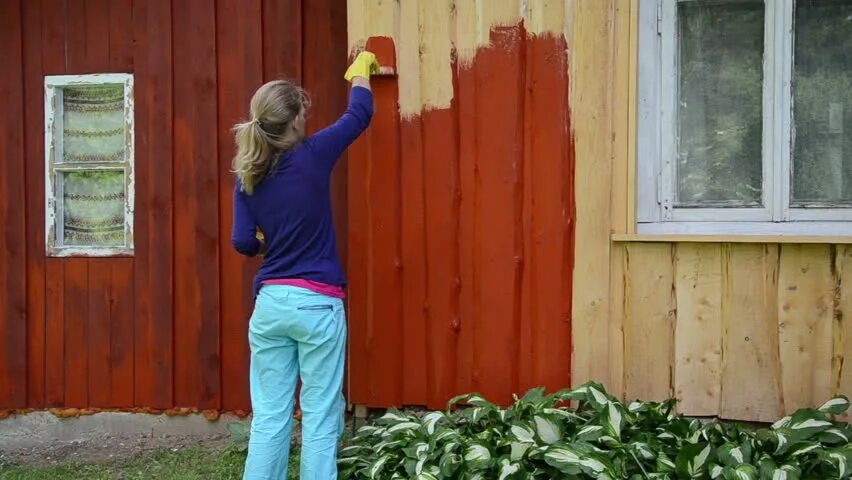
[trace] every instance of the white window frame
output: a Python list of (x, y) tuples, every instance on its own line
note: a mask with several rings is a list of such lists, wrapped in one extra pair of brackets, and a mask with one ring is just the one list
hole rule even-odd
[(826, 205), (814, 205), (810, 208), (797, 208), (790, 205), (790, 187), (793, 133), (792, 116), (792, 94), (794, 1), (784, 0), (765, 0), (762, 158), (763, 164), (762, 208), (675, 208), (673, 204), (676, 185), (675, 160), (677, 149), (678, 54), (677, 3), (702, 0), (640, 0), (638, 41), (637, 130), (637, 234), (652, 234), (828, 235), (833, 236), (852, 235), (852, 208), (831, 208)]
[[(126, 256), (132, 255), (134, 250), (133, 236), (135, 139), (134, 126), (133, 75), (117, 73), (100, 74), (45, 76), (45, 193), (46, 197), (45, 220), (45, 247), (47, 256), (58, 257), (80, 256), (91, 257)], [(59, 161), (63, 155), (62, 133), (63, 129), (63, 88), (69, 86), (98, 85), (115, 84), (123, 85), (124, 91), (125, 145), (125, 158), (119, 162), (76, 162), (72, 164)], [(63, 201), (62, 182), (56, 178), (64, 172), (89, 171), (95, 170), (120, 170), (124, 172), (125, 186), (125, 203), (124, 208), (125, 230), (125, 244), (118, 246), (92, 246), (60, 245), (56, 240), (63, 238)]]

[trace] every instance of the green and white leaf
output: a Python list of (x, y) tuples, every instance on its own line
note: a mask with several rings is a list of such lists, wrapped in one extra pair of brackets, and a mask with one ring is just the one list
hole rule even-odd
[(540, 416), (535, 416), (534, 419), (536, 427), (536, 431), (538, 435), (544, 443), (551, 445), (559, 441), (562, 435), (561, 430), (558, 424), (550, 419)]

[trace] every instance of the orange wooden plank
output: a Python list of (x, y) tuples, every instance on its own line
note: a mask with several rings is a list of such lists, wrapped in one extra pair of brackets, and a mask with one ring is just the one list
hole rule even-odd
[[(368, 351), (370, 402), (380, 405), (400, 405), (402, 397), (402, 360), (404, 344), (402, 324), (401, 288), (400, 215), (400, 148), (397, 86), (394, 79), (373, 79), (373, 88), (376, 113), (368, 133), (369, 153), (367, 172), (367, 187), (369, 199), (367, 204), (368, 228), (368, 245), (367, 316), (382, 327), (373, 330), (373, 341)], [(398, 361), (387, 361), (390, 357)]]
[[(302, 27), (303, 16), (302, 9), (303, 0), (262, 0), (263, 70), (263, 80), (267, 81), (280, 78), (286, 78), (302, 82)], [(321, 18), (326, 21), (329, 15), (324, 13)]]
[(89, 289), (89, 260), (85, 258), (66, 258), (64, 272), (64, 290), (65, 356), (64, 360), (65, 378), (65, 406), (79, 408), (89, 406), (89, 377), (90, 373), (89, 362), (90, 336), (88, 295)]
[(367, 187), (367, 170), (369, 150), (369, 143), (366, 136), (361, 136), (348, 150), (349, 175), (347, 192), (349, 208), (349, 225), (348, 246), (349, 254), (347, 267), (348, 275), (348, 300), (349, 354), (349, 376), (347, 382), (350, 403), (370, 404), (370, 394), (368, 386), (368, 379), (371, 374), (368, 355), (372, 340), (373, 323), (367, 314), (367, 273), (368, 227), (369, 223), (367, 213), (368, 192)]
[(420, 118), (402, 119), (400, 126), (400, 143), (403, 154), (400, 158), (401, 192), (401, 244), (400, 248), (402, 268), (402, 340), (404, 344), (402, 359), (403, 372), (422, 372), (424, 375), (404, 375), (403, 382), (402, 403), (408, 405), (423, 404), (430, 386), (428, 373), (431, 366), (427, 359), (427, 346), (429, 342), (425, 312), (426, 296), (425, 223), (424, 221), (425, 205), (423, 178), (423, 163), (422, 122)]
[(456, 98), (455, 103), (457, 111), (459, 155), (459, 186), (461, 197), (459, 212), (459, 272), (461, 288), (459, 294), (459, 309), (460, 327), (458, 337), (456, 354), (456, 389), (461, 393), (475, 390), (474, 371), (477, 344), (475, 340), (482, 330), (477, 330), (480, 318), (481, 278), (477, 265), (481, 243), (480, 213), (481, 193), (478, 176), (479, 160), (477, 156), (477, 78), (475, 69), (461, 65), (456, 65)]
[(565, 228), (569, 221), (566, 200), (573, 194), (566, 180), (571, 174), (564, 160), (569, 157), (567, 47), (564, 38), (549, 36), (529, 37), (526, 46), (525, 153), (524, 165), (526, 169), (524, 191), (528, 198), (525, 211), (526, 249), (524, 268), (530, 277), (525, 287), (529, 293), (524, 323), (529, 326), (529, 355), (521, 355), (530, 360), (525, 384), (520, 387), (521, 392), (531, 387), (546, 386), (550, 391), (566, 387), (570, 385), (571, 331), (569, 316), (563, 308), (565, 298), (571, 295), (570, 277), (563, 274), (567, 264), (569, 273), (571, 258), (567, 258), (565, 246)]
[[(219, 241), (221, 253), (220, 284), (222, 339), (222, 405), (225, 410), (250, 410), (248, 377), (249, 363), (249, 348), (247, 338), (248, 323), (253, 303), (252, 278), (257, 269), (259, 261), (248, 261), (234, 250), (230, 243), (234, 175), (230, 173), (235, 143), (230, 135), (220, 135), (219, 140), (219, 191), (220, 203)], [(218, 25), (217, 33), (218, 45), (217, 52), (219, 120), (219, 132), (227, 132), (235, 124), (246, 117), (250, 100), (255, 90), (262, 84), (263, 68), (262, 31), (256, 27), (262, 23), (262, 1), (223, 0), (217, 3), (217, 17), (231, 19)], [(288, 31), (281, 31), (282, 36), (293, 35)]]
[[(66, 405), (65, 337), (66, 333), (65, 314), (65, 259), (47, 258), (45, 262), (45, 316), (46, 320), (45, 337), (45, 405), (53, 407)], [(64, 15), (64, 2), (60, 0), (41, 0), (41, 11), (42, 28), (41, 37), (41, 66), (43, 75), (63, 74), (66, 70), (65, 41), (67, 26)], [(39, 165), (32, 174), (37, 177), (32, 181), (43, 186), (37, 192), (44, 194), (44, 172), (43, 161), (27, 163)], [(38, 82), (38, 96), (43, 100), (43, 77)], [(43, 215), (35, 221), (43, 225), (37, 228), (44, 238)], [(44, 200), (39, 197), (35, 205), (44, 205)], [(37, 208), (34, 213), (44, 213)], [(43, 250), (38, 253), (44, 255)]]
[(219, 320), (218, 170), (217, 139), (215, 10), (210, 8), (208, 2), (200, 0), (175, 0), (173, 5), (174, 131), (174, 182), (175, 200), (180, 206), (175, 212), (174, 242), (175, 288), (175, 344), (175, 403), (179, 406), (193, 406), (206, 409), (219, 408), (221, 389), (220, 381)]
[(110, 370), (110, 405), (114, 407), (123, 408), (133, 407), (134, 398), (134, 317), (135, 307), (134, 270), (134, 258), (116, 258), (110, 262), (109, 316), (110, 320), (110, 353), (109, 360)]
[[(45, 319), (44, 202), (44, 148), (44, 115), (24, 115), (26, 158), (32, 160), (25, 162), (26, 206), (26, 228), (27, 248), (26, 252), (27, 316), (27, 370), (28, 374), (27, 391), (27, 405), (36, 408), (44, 407), (45, 398), (45, 344), (46, 338)], [(22, 22), (25, 27), (23, 44), (25, 112), (40, 112), (44, 103), (42, 64), (42, 14), (40, 1), (22, 2)]]
[(134, 36), (137, 40), (134, 47), (136, 144), (136, 195), (134, 276), (135, 290), (134, 348), (134, 405), (164, 409), (173, 406), (174, 354), (173, 343), (173, 311), (174, 288), (172, 269), (174, 255), (173, 236), (173, 180), (172, 153), (173, 139), (172, 34), (171, 1), (156, 2), (133, 2)]
[(476, 331), (489, 332), (476, 338), (477, 345), (473, 380), (488, 397), (500, 402), (508, 402), (518, 385), (519, 365), (520, 288), (522, 262), (519, 238), (521, 234), (522, 180), (522, 94), (521, 88), (523, 76), (520, 54), (522, 38), (514, 28), (502, 28), (491, 31), (491, 46), (480, 51), (475, 60), (477, 80), (477, 138), (488, 140), (478, 142), (477, 154), (481, 163), (478, 171), (481, 183), (481, 211), (479, 212), (481, 249), (477, 261), (481, 279), (479, 304), (480, 314)]
[(23, 64), (21, 6), (19, 0), (0, 3), (0, 57), (4, 58), (4, 67), (0, 73), (0, 96), (5, 99), (3, 109), (0, 113), (0, 199), (0, 218), (4, 231), (0, 249), (0, 347), (0, 408), (25, 407), (27, 399), (27, 360), (26, 285), (26, 232), (24, 178), (24, 133), (21, 119), (24, 118), (22, 77), (21, 71)]
[(88, 314), (84, 319), (88, 329), (87, 350), (89, 370), (88, 379), (88, 406), (99, 407), (111, 407), (111, 396), (111, 333), (110, 300), (112, 287), (111, 282), (111, 269), (112, 259), (104, 258), (94, 258), (89, 260), (89, 274), (87, 291), (88, 303)]
[(427, 355), (431, 364), (427, 404), (434, 407), (443, 405), (456, 393), (456, 345), (461, 322), (459, 315), (459, 250), (457, 238), (459, 223), (458, 182), (458, 145), (456, 116), (453, 110), (432, 110), (423, 113), (423, 176), (425, 201), (426, 262), (427, 284)]

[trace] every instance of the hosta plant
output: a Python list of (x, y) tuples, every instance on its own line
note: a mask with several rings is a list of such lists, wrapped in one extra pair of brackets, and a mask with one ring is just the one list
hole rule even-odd
[(803, 409), (765, 429), (754, 430), (740, 425), (720, 422), (704, 423), (675, 414), (675, 402), (635, 402), (625, 405), (607, 393), (600, 384), (588, 383), (579, 388), (546, 395), (543, 389), (533, 389), (505, 410), (474, 393), (450, 400), (447, 410), (418, 415), (392, 409), (372, 424), (362, 427), (341, 451), (339, 461), (341, 479), (489, 480), (556, 479), (638, 480), (642, 479), (803, 480), (848, 479), (852, 468), (852, 449), (849, 442), (852, 431), (847, 423), (833, 422), (831, 416), (845, 412), (850, 406), (846, 397), (834, 398), (818, 409)]

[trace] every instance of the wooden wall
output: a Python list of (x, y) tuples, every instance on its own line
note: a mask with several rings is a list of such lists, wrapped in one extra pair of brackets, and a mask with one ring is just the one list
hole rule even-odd
[(568, 58), (563, 30), (567, 13), (563, 1), (521, 2), (517, 0), (407, 0), (403, 2), (349, 0), (349, 44), (354, 54), (370, 37), (382, 37), (383, 49), (395, 45), (398, 76), (374, 80), (377, 113), (369, 133), (350, 150), (349, 191), (350, 250), (351, 402), (374, 406), (427, 405), (440, 408), (458, 392), (479, 391), (498, 402), (511, 401), (511, 394), (542, 384), (554, 390), (570, 384), (570, 311), (573, 250), (573, 149), (570, 134)]
[(571, 106), (574, 117), (589, 120), (575, 122), (577, 215), (573, 316), (573, 384), (592, 379), (603, 382), (613, 393), (628, 399), (638, 398), (656, 400), (677, 396), (682, 413), (755, 421), (771, 421), (800, 407), (817, 406), (836, 393), (852, 394), (852, 371), (843, 362), (852, 352), (850, 321), (850, 246), (819, 243), (813, 238), (767, 240), (738, 237), (677, 239), (635, 234), (636, 96), (638, 0), (612, 0), (608, 2), (574, 0), (574, 10), (584, 20), (573, 24), (572, 87)]
[[(230, 127), (247, 114), (249, 97), (265, 80), (285, 76), (301, 81), (315, 97), (308, 127), (314, 129), (334, 121), (345, 105), (346, 0), (79, 0), (8, 0), (0, 3), (0, 55), (4, 60), (0, 83), (4, 105), (0, 115), (0, 222), (5, 226), (0, 241), (0, 409), (51, 407), (249, 409), (247, 323), (251, 306), (250, 281), (257, 265), (238, 256), (230, 246), (233, 144)], [(135, 76), (136, 173), (135, 254), (127, 258), (46, 258), (44, 252), (44, 75), (127, 71)], [(335, 178), (338, 223), (345, 239), (345, 169)]]

